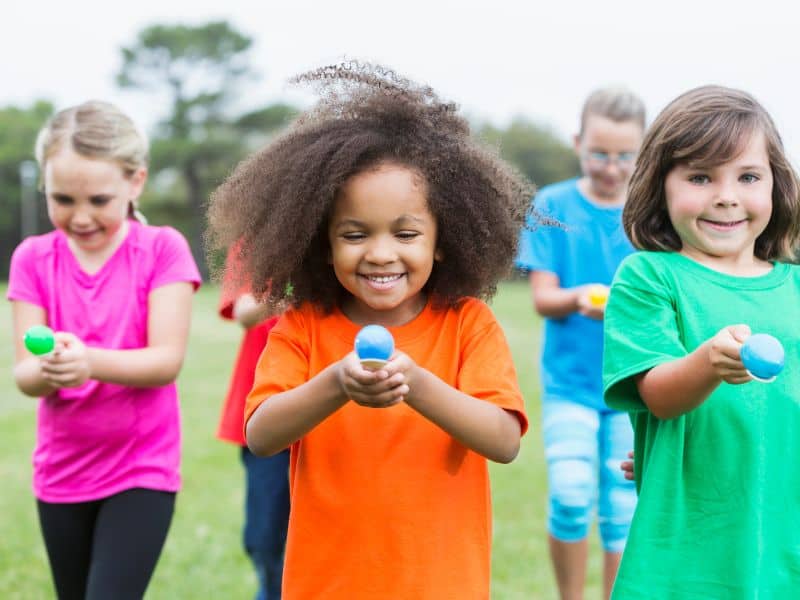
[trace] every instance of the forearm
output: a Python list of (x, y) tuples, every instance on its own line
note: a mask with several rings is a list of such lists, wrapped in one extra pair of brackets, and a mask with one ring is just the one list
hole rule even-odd
[(690, 411), (703, 403), (722, 381), (712, 368), (709, 358), (709, 343), (707, 342), (685, 357), (661, 364), (651, 369), (637, 380), (638, 391), (648, 409), (659, 419), (671, 419)]
[(157, 387), (169, 384), (177, 378), (183, 363), (183, 353), (170, 346), (158, 346), (138, 349), (124, 350), (113, 350), (98, 348), (87, 348), (90, 373), (90, 379), (132, 387)]
[(39, 359), (35, 357), (29, 357), (18, 362), (14, 367), (14, 374), (15, 382), (18, 388), (23, 394), (34, 397), (41, 397), (49, 395), (57, 389), (45, 381), (42, 376)]
[(579, 307), (578, 303), (579, 293), (578, 288), (546, 288), (546, 289), (535, 290), (533, 298), (535, 310), (543, 317), (552, 318), (562, 318), (578, 311)]
[(470, 396), (452, 387), (429, 371), (418, 367), (418, 371), (410, 385), (411, 391), (405, 400), (408, 405), (441, 428), (465, 446), (493, 461), (501, 463), (510, 463), (517, 455), (520, 447), (521, 427), (518, 418), (512, 413), (496, 405)]
[(270, 456), (284, 449), (305, 435), (329, 416), (346, 404), (348, 400), (339, 383), (332, 365), (305, 383), (293, 389), (271, 396), (256, 409), (248, 421), (246, 427), (246, 436), (249, 449), (258, 456)]

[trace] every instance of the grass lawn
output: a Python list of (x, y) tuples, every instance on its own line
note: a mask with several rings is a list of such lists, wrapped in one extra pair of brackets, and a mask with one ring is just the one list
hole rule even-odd
[[(242, 518), (242, 472), (235, 447), (215, 440), (215, 427), (240, 334), (237, 327), (216, 318), (217, 289), (206, 285), (196, 296), (189, 351), (179, 382), (182, 403), (184, 440), (183, 489), (178, 496), (176, 512), (167, 542), (148, 592), (147, 599), (193, 599), (205, 598), (250, 599), (255, 589), (255, 578), (239, 543)], [(522, 389), (526, 397), (531, 428), (524, 439), (519, 457), (512, 465), (491, 465), (494, 506), (493, 599), (501, 600), (557, 598), (546, 547), (545, 512), (545, 471), (541, 448), (536, 362), (539, 328), (532, 311), (526, 282), (503, 283), (492, 305), (505, 330), (514, 355)], [(45, 551), (41, 540), (30, 486), (31, 474), (30, 457), (34, 442), (36, 401), (22, 396), (14, 387), (11, 371), (13, 355), (9, 333), (0, 347), (0, 472), (0, 598), (25, 600), (53, 597)], [(596, 537), (593, 533), (587, 598), (601, 598), (600, 559)], [(0, 302), (0, 330), (10, 331), (10, 311), (8, 302)]]

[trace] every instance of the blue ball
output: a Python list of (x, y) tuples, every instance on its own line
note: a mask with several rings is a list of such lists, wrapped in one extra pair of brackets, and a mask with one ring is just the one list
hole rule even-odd
[(389, 359), (394, 351), (394, 340), (392, 335), (385, 327), (378, 325), (367, 325), (359, 331), (355, 339), (355, 351), (360, 360), (372, 360), (385, 361)]
[(781, 372), (784, 366), (785, 355), (783, 345), (774, 337), (767, 334), (753, 334), (745, 341), (740, 351), (741, 360), (745, 367), (751, 375), (760, 380), (771, 380)]

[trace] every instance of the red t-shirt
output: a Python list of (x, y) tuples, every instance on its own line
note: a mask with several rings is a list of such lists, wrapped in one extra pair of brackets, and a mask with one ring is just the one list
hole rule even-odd
[[(271, 317), (245, 331), (235, 362), (227, 394), (223, 406), (217, 431), (217, 437), (222, 440), (245, 446), (246, 442), (243, 434), (245, 401), (253, 385), (255, 368), (266, 343), (269, 332), (277, 322), (278, 317)], [(223, 288), (218, 311), (222, 318), (233, 320), (233, 310), (236, 294), (228, 292)]]

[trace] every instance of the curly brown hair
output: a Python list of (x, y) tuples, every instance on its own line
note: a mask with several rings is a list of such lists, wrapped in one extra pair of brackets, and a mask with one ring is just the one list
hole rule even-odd
[(763, 133), (773, 177), (772, 214), (768, 225), (755, 241), (754, 255), (763, 260), (792, 260), (800, 238), (800, 185), (797, 174), (786, 156), (780, 136), (770, 115), (751, 95), (743, 91), (719, 86), (703, 86), (683, 93), (662, 110), (646, 134), (629, 187), (628, 198), (623, 211), (623, 224), (627, 235), (637, 249), (660, 251), (680, 251), (682, 243), (668, 216), (664, 180), (676, 165), (718, 166), (736, 157), (755, 133)]
[(338, 190), (351, 177), (385, 163), (399, 164), (420, 173), (426, 182), (428, 206), (438, 225), (437, 247), (445, 259), (436, 262), (425, 289), (439, 305), (453, 305), (466, 296), (490, 298), (499, 280), (509, 272), (517, 247), (518, 235), (532, 209), (534, 186), (495, 153), (471, 137), (467, 121), (456, 113), (456, 105), (440, 101), (431, 88), (414, 84), (388, 68), (355, 62), (327, 66), (294, 77), (293, 83), (312, 83), (320, 90), (321, 101), (302, 115), (281, 137), (238, 165), (230, 177), (212, 194), (208, 215), (210, 247), (219, 249), (234, 245), (234, 263), (241, 265), (240, 272), (227, 275), (240, 282), (248, 282), (255, 296), (268, 303), (288, 302), (296, 306), (308, 300), (327, 311), (340, 304), (347, 293), (337, 279), (329, 262), (328, 222)]

